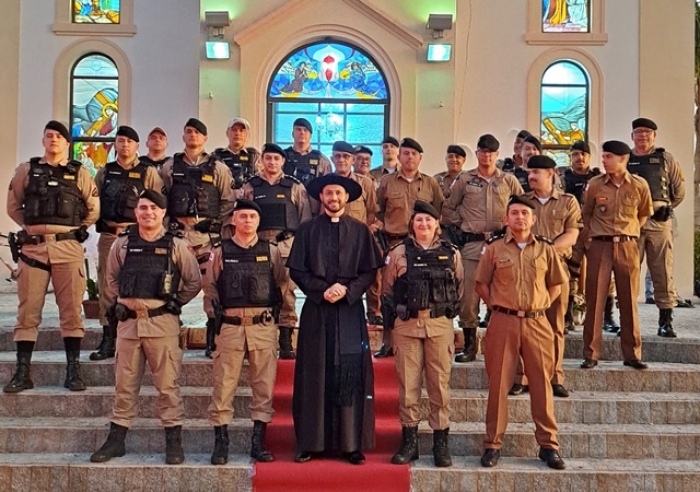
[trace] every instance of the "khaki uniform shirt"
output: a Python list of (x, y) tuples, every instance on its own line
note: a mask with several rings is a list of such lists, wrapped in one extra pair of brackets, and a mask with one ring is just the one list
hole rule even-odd
[[(666, 171), (669, 177), (669, 194), (671, 199), (670, 206), (675, 209), (684, 199), (686, 195), (685, 178), (679, 163), (671, 153), (665, 151), (663, 152), (665, 167)], [(672, 220), (661, 222), (652, 219), (648, 219), (642, 227), (643, 231), (662, 231), (672, 227)], [(653, 202), (654, 210), (668, 204), (663, 202)], [(656, 148), (653, 148), (650, 153), (656, 152)]]
[[(121, 235), (115, 241), (111, 248), (107, 263), (107, 283), (105, 295), (109, 306), (116, 301), (137, 312), (138, 318), (119, 322), (118, 329), (118, 336), (122, 338), (135, 339), (147, 337), (179, 336), (179, 325), (178, 316), (168, 313), (150, 319), (146, 314), (147, 310), (161, 307), (165, 302), (161, 299), (150, 299), (124, 298), (118, 297), (119, 287), (119, 275), (127, 253), (128, 235)], [(193, 252), (185, 240), (175, 237), (173, 241), (172, 257), (174, 265), (180, 273), (180, 281), (177, 293), (177, 301), (182, 305), (186, 304), (198, 294), (202, 286), (199, 266)], [(166, 233), (164, 228), (154, 241), (159, 239)]]
[[(554, 188), (551, 196), (545, 204), (541, 204), (534, 191), (525, 194), (526, 197), (530, 199), (535, 206), (535, 214), (538, 218), (532, 228), (532, 233), (544, 236), (554, 241), (559, 236), (569, 229), (580, 229), (582, 225), (581, 212), (580, 207), (574, 195), (562, 193)], [(571, 257), (573, 247), (569, 246), (566, 250), (557, 250), (563, 258), (567, 258)]]
[(397, 166), (393, 172), (391, 172), (385, 167), (383, 165), (374, 169), (370, 170), (370, 174), (375, 180), (378, 186), (384, 176), (394, 174), (399, 171), (399, 165), (397, 161)]
[(548, 288), (568, 282), (568, 277), (553, 245), (531, 234), (523, 250), (519, 248), (509, 229), (503, 237), (486, 243), (483, 248), (480, 260), (475, 275), (476, 282), (488, 285), (490, 289), (489, 306), (498, 306), (513, 310), (534, 311), (547, 309), (553, 300), (549, 298)]
[(441, 210), (444, 199), (440, 186), (434, 178), (420, 172), (409, 182), (400, 171), (393, 174), (384, 176), (381, 180), (377, 194), (377, 198), (379, 209), (377, 216), (384, 224), (384, 231), (389, 234), (398, 235), (408, 235), (408, 225), (415, 201), (420, 200), (430, 203), (438, 212)]
[(624, 235), (638, 238), (640, 234), (640, 218), (649, 217), (653, 214), (653, 208), (650, 191), (648, 185), (644, 179), (625, 171), (624, 178), (619, 188), (612, 182), (607, 174), (600, 175), (591, 179), (585, 192), (582, 213), (584, 233), (588, 237)]
[[(24, 225), (24, 202), (25, 190), (29, 182), (30, 162), (24, 162), (17, 167), (10, 182), (7, 199), (7, 212), (11, 219), (31, 235), (46, 235), (46, 242), (36, 245), (24, 245), (21, 252), (27, 256), (46, 264), (58, 264), (78, 261), (82, 263), (84, 256), (84, 248), (78, 241), (72, 240), (55, 241), (52, 235), (60, 233), (65, 233), (75, 229), (75, 226), (48, 224)], [(78, 172), (77, 184), (87, 209), (87, 215), (80, 224), (89, 227), (95, 223), (99, 216), (99, 203), (98, 192), (94, 181), (89, 171), (81, 166)], [(65, 159), (56, 165), (66, 166), (69, 160)], [(43, 157), (39, 162), (48, 165)]]
[(451, 189), (454, 184), (464, 173), (463, 170), (454, 177), (450, 176), (447, 171), (434, 175), (434, 178), (438, 181), (446, 201), (451, 194)]
[[(429, 310), (420, 311), (417, 319), (412, 318), (405, 321), (397, 319), (394, 330), (400, 330), (401, 334), (408, 337), (418, 338), (435, 337), (445, 326), (445, 318), (435, 318), (431, 319)], [(382, 271), (382, 296), (393, 296), (393, 287), (396, 279), (405, 274), (407, 269), (406, 247), (402, 242), (388, 251), (384, 269)], [(464, 271), (459, 251), (455, 248), (454, 264), (455, 278), (457, 285), (457, 293), (460, 299), (464, 296)], [(437, 249), (440, 245), (440, 238), (436, 237), (429, 249)], [(422, 247), (414, 239), (414, 244), (418, 249)], [(453, 320), (448, 320), (451, 328)]]
[[(344, 214), (359, 221), (368, 225), (374, 223), (376, 214), (379, 209), (376, 196), (376, 188), (371, 178), (355, 173), (351, 173), (349, 178), (362, 186), (362, 194), (360, 198), (346, 205)], [(312, 215), (316, 216), (324, 212), (324, 208), (320, 201), (311, 198), (310, 203), (312, 211)]]

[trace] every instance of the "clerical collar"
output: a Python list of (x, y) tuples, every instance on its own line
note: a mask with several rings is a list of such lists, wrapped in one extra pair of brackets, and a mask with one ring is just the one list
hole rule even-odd
[(340, 217), (330, 217), (330, 221), (333, 223), (338, 223), (340, 221)]

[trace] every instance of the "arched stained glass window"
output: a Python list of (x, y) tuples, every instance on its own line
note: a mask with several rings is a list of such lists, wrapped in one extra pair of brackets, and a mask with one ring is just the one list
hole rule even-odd
[(103, 166), (108, 162), (114, 160), (114, 143), (118, 122), (118, 70), (113, 60), (103, 54), (92, 53), (84, 56), (75, 63), (71, 73), (71, 85), (70, 122), (73, 139), (71, 154), (73, 158), (82, 162), (94, 174), (96, 169)]
[(569, 32), (582, 32), (586, 33), (590, 32), (590, 23), (591, 2), (594, 0), (542, 0), (542, 32), (546, 33)]
[(569, 166), (569, 154), (568, 150), (573, 142), (577, 140), (588, 140), (588, 123), (590, 92), (589, 76), (581, 65), (569, 60), (562, 60), (552, 63), (545, 71), (541, 80), (540, 136), (544, 151), (556, 160), (559, 166)]
[(354, 145), (365, 145), (373, 149), (374, 157), (373, 167), (381, 163), (381, 143), (388, 130), (388, 115), (390, 98), (385, 78), (380, 68), (368, 54), (353, 46), (335, 41), (326, 41), (305, 46), (292, 53), (277, 68), (270, 83), (268, 95), (268, 139), (285, 147), (292, 144), (292, 122), (299, 117), (304, 117), (313, 124), (312, 146), (329, 156), (335, 140), (344, 140)]

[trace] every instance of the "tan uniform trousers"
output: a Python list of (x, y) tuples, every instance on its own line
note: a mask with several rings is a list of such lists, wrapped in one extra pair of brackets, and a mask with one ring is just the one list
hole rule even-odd
[(554, 415), (554, 407), (551, 380), (554, 362), (553, 331), (545, 316), (533, 319), (520, 318), (493, 311), (485, 338), (485, 365), (489, 380), (489, 390), (487, 406), (485, 448), (501, 449), (508, 422), (508, 401), (507, 394), (511, 387), (516, 372), (519, 356), (523, 358), (525, 372), (528, 378), (532, 417), (536, 427), (535, 436), (538, 443), (542, 448), (559, 449), (557, 437), (558, 428)]
[[(295, 293), (296, 285), (289, 277), (289, 269), (285, 267), (286, 272), (286, 276), (288, 280), (286, 290), (282, 290), (282, 305), (280, 310), (279, 323), (279, 327), (284, 328), (296, 328), (298, 321), (298, 317), (295, 310), (296, 304), (296, 297)], [(284, 265), (286, 265), (291, 249), (293, 242), (293, 237), (288, 238), (278, 243), (275, 237), (281, 231), (277, 230), (270, 231), (259, 231), (258, 236), (262, 239), (273, 242), (278, 246)]]
[[(108, 233), (101, 233), (98, 242), (98, 265), (97, 269), (98, 277), (98, 286), (100, 294), (106, 293), (107, 289), (106, 273), (107, 269), (107, 261), (111, 247), (117, 237), (116, 235)], [(99, 295), (99, 321), (102, 326), (107, 326), (109, 322), (106, 316), (106, 312), (110, 306), (106, 295)]]
[[(271, 422), (274, 412), (272, 405), (277, 369), (277, 326), (274, 324), (267, 326), (259, 324), (246, 327), (224, 324), (216, 340), (217, 349), (213, 354), (213, 389), (212, 398), (209, 408), (209, 423), (215, 426), (230, 425), (233, 419), (233, 401), (245, 355), (248, 355), (249, 367), (248, 374), (249, 384), (252, 390), (251, 420), (258, 420), (266, 423)], [(246, 338), (246, 330), (256, 330), (254, 345), (249, 344)]]
[(118, 337), (116, 347), (115, 370), (115, 398), (111, 422), (130, 429), (132, 420), (138, 415), (138, 399), (146, 362), (151, 369), (153, 384), (158, 392), (158, 406), (159, 416), (165, 428), (184, 424), (185, 413), (178, 382), (183, 353), (178, 344), (179, 336), (157, 337), (144, 337), (136, 339)]
[(378, 269), (376, 275), (375, 280), (366, 293), (367, 315), (369, 319), (376, 316), (381, 316), (380, 303), (382, 278), (381, 273), (381, 269)]
[(592, 240), (586, 252), (587, 259), (586, 300), (587, 314), (584, 322), (583, 343), (583, 358), (598, 360), (602, 341), (602, 329), (605, 300), (608, 295), (612, 272), (614, 272), (614, 277), (620, 314), (620, 332), (622, 354), (625, 360), (641, 359), (642, 355), (637, 302), (640, 266), (638, 245), (634, 240), (616, 243)]
[[(430, 407), (429, 424), (433, 430), (443, 430), (450, 426), (450, 392), (449, 383), (454, 353), (454, 331), (452, 319), (442, 318), (429, 318), (411, 319), (407, 321), (397, 320), (393, 334), (396, 367), (399, 384), (399, 419), (402, 426), (417, 426), (421, 419), (420, 404), (421, 390), (424, 372)], [(406, 337), (406, 330), (402, 330), (402, 326), (421, 324), (432, 324), (433, 330), (437, 329), (435, 336), (416, 337), (415, 332)]]
[(659, 309), (670, 309), (676, 306), (677, 297), (673, 277), (673, 238), (669, 220), (666, 227), (649, 230), (643, 228), (638, 242), (640, 258), (640, 262), (644, 261), (645, 255), (654, 288), (654, 298), (656, 305)]
[(51, 264), (51, 272), (32, 267), (20, 260), (17, 271), (18, 307), (17, 322), (14, 328), (14, 341), (36, 341), (38, 337), (38, 327), (42, 320), (42, 312), (45, 302), (49, 281), (53, 280), (54, 293), (59, 312), (60, 333), (62, 338), (71, 337), (83, 338), (85, 332), (83, 324), (81, 307), (86, 285), (84, 266), (82, 259), (77, 262)]
[(462, 259), (464, 270), (464, 295), (461, 300), (459, 319), (459, 326), (463, 328), (478, 328), (479, 306), (480, 299), (475, 288), (475, 276), (477, 267), (479, 263), (478, 259), (476, 260), (468, 259), (463, 252)]

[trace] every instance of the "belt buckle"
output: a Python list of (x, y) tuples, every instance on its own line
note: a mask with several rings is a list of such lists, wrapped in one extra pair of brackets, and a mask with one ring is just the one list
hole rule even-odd
[(272, 324), (274, 320), (274, 316), (273, 318), (271, 311), (266, 311), (262, 313), (261, 314), (261, 324), (264, 326), (268, 326)]
[(621, 236), (613, 236), (613, 238), (612, 238), (614, 243), (618, 243), (621, 242)]
[(517, 311), (517, 316), (523, 318), (526, 316), (526, 311), (520, 310)]

